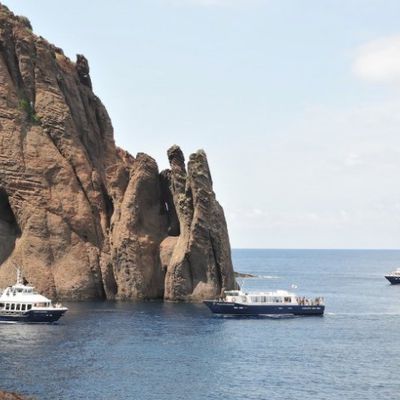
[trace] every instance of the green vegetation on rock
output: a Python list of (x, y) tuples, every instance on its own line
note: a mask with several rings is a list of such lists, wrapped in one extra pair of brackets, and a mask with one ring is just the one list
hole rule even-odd
[(23, 111), (24, 111), (29, 121), (30, 122), (34, 124), (40, 124), (41, 121), (39, 116), (35, 113), (34, 109), (30, 102), (26, 99), (21, 99), (19, 102), (19, 108)]

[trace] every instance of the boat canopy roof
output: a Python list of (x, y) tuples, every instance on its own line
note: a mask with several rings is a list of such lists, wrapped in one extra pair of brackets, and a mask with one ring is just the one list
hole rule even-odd
[(233, 290), (229, 291), (225, 291), (225, 294), (229, 296), (238, 296), (242, 295), (253, 296), (265, 296), (286, 297), (294, 297), (297, 296), (293, 293), (289, 292), (285, 290), (279, 290), (266, 292), (258, 291), (260, 292), (251, 291), (247, 291), (245, 292), (241, 290)]
[(9, 287), (3, 291), (0, 297), (0, 302), (12, 302), (35, 303), (46, 303), (51, 302), (51, 300), (42, 295), (37, 293), (32, 286), (28, 286), (18, 283)]

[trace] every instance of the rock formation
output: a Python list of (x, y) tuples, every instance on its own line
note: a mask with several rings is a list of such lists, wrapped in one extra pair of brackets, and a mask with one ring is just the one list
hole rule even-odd
[(15, 393), (0, 391), (0, 400), (28, 400), (28, 398), (26, 397), (24, 397)]
[(53, 297), (72, 299), (104, 298), (113, 299), (139, 299), (162, 298), (169, 300), (197, 300), (218, 295), (223, 288), (234, 288), (234, 279), (228, 235), (223, 210), (216, 200), (206, 156), (203, 150), (191, 155), (186, 169), (184, 157), (179, 147), (173, 146), (168, 152), (171, 169), (159, 173), (156, 162), (148, 155), (140, 153), (135, 157), (115, 145), (112, 124), (105, 108), (93, 92), (88, 62), (83, 55), (78, 55), (75, 63), (69, 60), (60, 49), (34, 34), (27, 18), (16, 16), (0, 3), (0, 288), (15, 281), (15, 265), (22, 266), (25, 277), (42, 292)]

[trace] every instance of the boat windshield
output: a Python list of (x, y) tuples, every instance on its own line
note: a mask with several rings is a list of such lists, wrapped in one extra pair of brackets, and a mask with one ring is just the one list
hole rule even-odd
[(230, 296), (239, 296), (239, 292), (237, 291), (227, 291), (226, 290), (225, 295)]
[(33, 294), (37, 294), (33, 287), (20, 288), (19, 286), (18, 288), (12, 287), (14, 288), (10, 288), (11, 293), (15, 295), (15, 294), (20, 293)]

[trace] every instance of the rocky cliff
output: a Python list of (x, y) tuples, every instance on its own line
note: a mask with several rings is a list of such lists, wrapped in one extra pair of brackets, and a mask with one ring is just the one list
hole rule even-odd
[(42, 292), (54, 297), (70, 299), (106, 298), (111, 299), (137, 299), (198, 300), (219, 295), (222, 289), (235, 286), (229, 241), (223, 210), (216, 200), (206, 155), (203, 150), (191, 155), (187, 167), (182, 152), (176, 145), (167, 151), (171, 168), (160, 173), (155, 160), (142, 152), (134, 156), (115, 146), (112, 124), (105, 108), (93, 92), (88, 61), (80, 54), (74, 63), (58, 48), (34, 34), (27, 18), (16, 16), (0, 3), (0, 288), (15, 281), (15, 265), (22, 266), (25, 277)]

